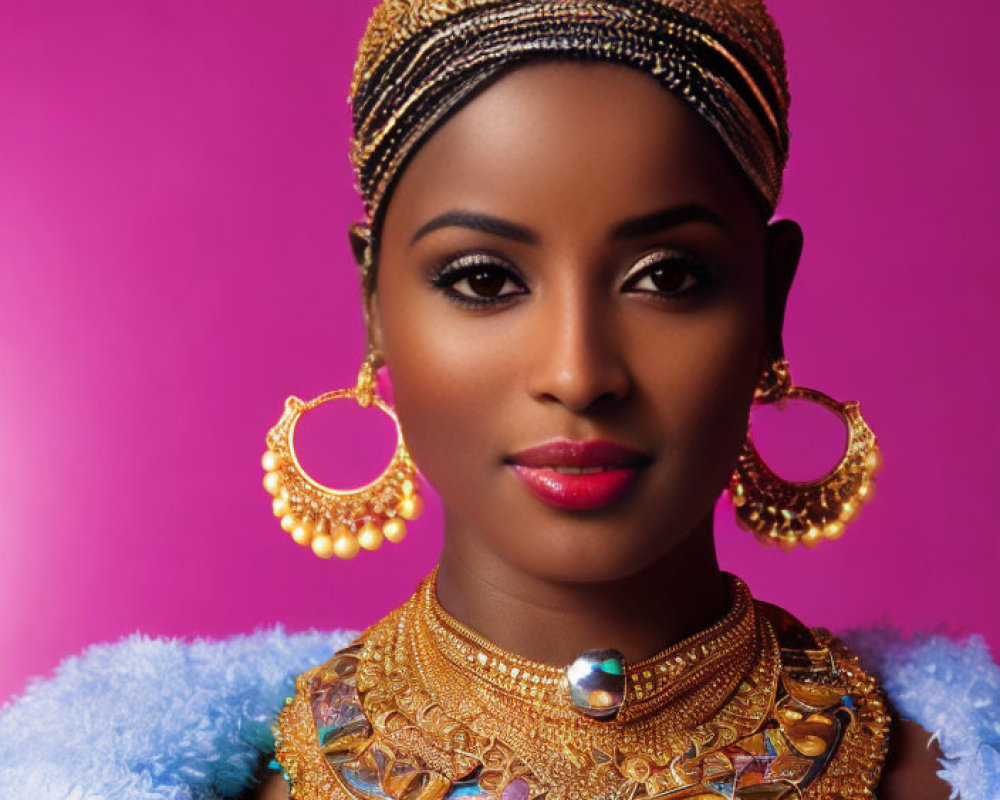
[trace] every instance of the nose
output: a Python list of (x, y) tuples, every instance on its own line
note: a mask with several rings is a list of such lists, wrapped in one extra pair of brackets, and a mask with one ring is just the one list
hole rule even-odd
[(582, 286), (571, 286), (540, 299), (535, 307), (533, 354), (528, 380), (528, 391), (535, 399), (545, 402), (557, 402), (576, 414), (591, 411), (625, 397), (631, 389), (631, 377), (620, 346), (620, 337), (615, 327), (611, 304), (607, 298)]

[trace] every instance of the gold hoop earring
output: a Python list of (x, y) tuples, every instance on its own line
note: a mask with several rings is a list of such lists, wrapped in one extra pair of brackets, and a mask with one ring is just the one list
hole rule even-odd
[[(287, 397), (282, 417), (267, 434), (267, 450), (261, 459), (265, 472), (264, 487), (273, 496), (273, 513), (280, 518), (281, 527), (301, 546), (310, 546), (317, 556), (328, 560), (333, 554), (343, 559), (353, 558), (361, 549), (377, 550), (384, 540), (400, 542), (406, 534), (405, 521), (416, 519), (423, 509), (423, 502), (416, 490), (416, 468), (405, 445), (397, 415), (377, 394), (371, 358), (362, 364), (355, 387), (326, 393), (306, 402), (294, 396)], [(354, 489), (340, 490), (321, 484), (306, 473), (299, 461), (294, 444), (294, 436), (299, 419), (306, 412), (324, 403), (343, 398), (354, 398), (362, 408), (375, 407), (393, 419), (397, 434), (397, 444), (390, 463), (380, 476), (366, 485)]]
[(863, 504), (874, 496), (874, 474), (880, 469), (882, 461), (876, 437), (861, 415), (856, 400), (840, 403), (822, 392), (793, 385), (790, 378), (788, 360), (781, 358), (769, 364), (755, 391), (754, 402), (758, 404), (779, 403), (787, 399), (817, 402), (840, 416), (848, 430), (847, 446), (839, 464), (818, 480), (802, 482), (787, 481), (779, 477), (764, 463), (751, 438), (749, 429), (728, 489), (739, 527), (752, 531), (760, 542), (790, 550), (800, 543), (812, 548), (824, 539), (837, 540), (843, 535), (845, 524), (853, 520)]

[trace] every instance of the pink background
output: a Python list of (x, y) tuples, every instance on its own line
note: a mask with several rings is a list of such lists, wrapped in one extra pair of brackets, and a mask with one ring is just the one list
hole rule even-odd
[[(349, 72), (368, 2), (94, 2), (4, 2), (0, 53), (0, 700), (88, 643), (131, 633), (223, 636), (279, 621), (291, 629), (365, 625), (403, 599), (434, 562), (440, 541), (437, 500), (405, 543), (350, 563), (320, 561), (279, 532), (260, 482), (264, 436), (289, 392), (308, 397), (352, 382), (361, 352), (361, 324), (344, 226), (359, 213), (347, 160)], [(786, 342), (796, 381), (844, 399), (857, 398), (883, 444), (886, 463), (875, 500), (840, 542), (789, 555), (761, 548), (734, 526), (729, 508), (720, 503), (717, 534), (724, 565), (746, 577), (758, 595), (784, 604), (808, 622), (837, 628), (885, 618), (905, 627), (984, 633), (997, 653), (1000, 641), (995, 581), (1000, 551), (995, 505), (1000, 437), (997, 409), (997, 95), (989, 81), (1000, 72), (995, 36), (1000, 17), (994, 0), (964, 0), (952, 3), (772, 0), (788, 44), (793, 94), (793, 141), (783, 213), (802, 221), (808, 242), (787, 319)], [(347, 479), (344, 457), (365, 456), (353, 472), (378, 469), (386, 437), (370, 445), (366, 416), (352, 429), (334, 412), (316, 420), (311, 448), (324, 478)], [(798, 469), (791, 429), (772, 425), (760, 435), (777, 461)], [(832, 460), (830, 421), (812, 414), (793, 430), (824, 433), (823, 456)]]

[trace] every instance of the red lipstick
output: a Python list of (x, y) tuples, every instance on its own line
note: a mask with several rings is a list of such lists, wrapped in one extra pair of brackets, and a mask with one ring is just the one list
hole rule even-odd
[(605, 507), (625, 496), (634, 486), (642, 470), (651, 460), (648, 455), (614, 442), (603, 440), (580, 441), (568, 440), (556, 440), (515, 453), (506, 460), (515, 474), (537, 498), (557, 508), (575, 511), (593, 510)]

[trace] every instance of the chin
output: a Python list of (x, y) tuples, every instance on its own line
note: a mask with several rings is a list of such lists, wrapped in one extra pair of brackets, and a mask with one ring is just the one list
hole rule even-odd
[(497, 543), (497, 548), (505, 559), (520, 571), (541, 580), (558, 583), (597, 584), (623, 580), (641, 573), (658, 561), (671, 547), (671, 543), (663, 537), (661, 529), (655, 536), (637, 537), (635, 525), (610, 525), (605, 521), (587, 525), (575, 520), (560, 524), (551, 522), (518, 528), (520, 530), (535, 530), (545, 532), (529, 541), (507, 541)]

